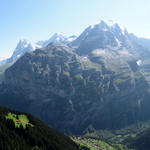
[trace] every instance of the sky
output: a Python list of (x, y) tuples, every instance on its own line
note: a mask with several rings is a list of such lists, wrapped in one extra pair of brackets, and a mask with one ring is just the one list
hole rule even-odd
[(54, 33), (59, 32), (66, 36), (75, 35), (79, 35), (85, 28), (94, 23), (100, 20), (112, 20), (127, 28), (128, 31), (133, 33), (138, 36), (143, 37), (150, 38), (150, 0), (0, 0), (0, 57), (7, 57), (11, 56), (16, 46), (20, 39), (27, 39), (32, 42), (36, 42), (40, 40), (45, 40), (50, 38)]

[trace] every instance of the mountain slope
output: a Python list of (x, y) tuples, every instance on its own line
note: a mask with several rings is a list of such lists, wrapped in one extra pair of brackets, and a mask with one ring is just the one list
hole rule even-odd
[(75, 150), (79, 149), (77, 145), (69, 138), (47, 126), (37, 119), (28, 114), (23, 113), (14, 111), (4, 108), (0, 107), (0, 120), (1, 118), (0, 125), (0, 149), (6, 150), (10, 149), (23, 150), (57, 150), (71, 150), (69, 149)]
[(129, 35), (131, 39), (140, 45), (141, 45), (149, 50), (150, 50), (150, 39), (146, 38), (137, 37), (136, 35), (132, 34)]
[(144, 76), (140, 71), (139, 67), (135, 61), (128, 61), (121, 59), (112, 59), (114, 58), (107, 59), (97, 58), (97, 60), (91, 60), (87, 57), (83, 56), (78, 56), (73, 48), (64, 44), (57, 44), (51, 43), (46, 48), (38, 49), (36, 51), (26, 54), (5, 72), (5, 78), (3, 83), (0, 87), (0, 104), (23, 111), (30, 112), (55, 128), (63, 132), (79, 134), (83, 134), (90, 127), (97, 130), (102, 129), (118, 129), (136, 122), (138, 120), (149, 120), (150, 112), (148, 107), (149, 103), (148, 96), (149, 98), (149, 86)]

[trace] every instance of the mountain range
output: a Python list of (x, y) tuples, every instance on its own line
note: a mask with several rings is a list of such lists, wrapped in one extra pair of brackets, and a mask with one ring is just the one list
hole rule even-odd
[[(4, 72), (3, 80), (0, 86), (0, 105), (6, 106), (12, 108), (22, 111), (31, 113), (56, 129), (64, 133), (81, 135), (90, 132), (94, 132), (102, 130), (116, 131), (134, 124), (146, 122), (150, 121), (150, 112), (149, 107), (150, 103), (149, 99), (150, 95), (150, 71), (149, 67), (150, 63), (150, 53), (148, 44), (145, 46), (144, 42), (137, 42), (142, 39), (135, 37), (117, 24), (112, 22), (100, 21), (99, 23), (89, 26), (83, 31), (79, 37), (74, 37), (68, 40), (59, 35), (60, 39), (60, 42), (57, 41), (57, 33), (50, 40), (37, 42), (38, 47), (34, 46), (35, 50), (28, 42), (24, 42), (27, 47), (32, 49), (28, 50), (17, 48), (14, 53), (15, 58), (21, 57), (18, 59), (12, 59), (16, 61)], [(144, 39), (146, 43), (149, 39)]]
[(30, 42), (29, 41), (25, 39), (21, 39), (17, 45), (11, 57), (6, 59), (4, 58), (0, 58), (0, 70), (2, 70), (1, 68), (4, 66), (8, 66), (8, 67), (18, 60), (21, 56), (22, 56), (27, 52), (34, 51), (35, 49), (44, 47), (48, 45), (48, 44), (53, 42), (58, 43), (63, 43), (67, 44), (71, 42), (76, 39), (76, 36), (75, 35), (67, 37), (66, 37), (59, 33), (55, 33), (50, 39), (43, 41), (39, 41), (36, 43), (35, 44)]
[(75, 35), (74, 35), (67, 37), (66, 37), (59, 33), (55, 33), (51, 38), (45, 41), (38, 41), (37, 44), (43, 47), (47, 46), (48, 44), (53, 42), (56, 43), (62, 43), (67, 44), (71, 42), (77, 38)]

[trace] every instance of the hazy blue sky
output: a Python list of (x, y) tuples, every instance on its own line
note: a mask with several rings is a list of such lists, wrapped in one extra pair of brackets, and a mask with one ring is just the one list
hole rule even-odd
[(60, 32), (67, 36), (74, 34), (78, 35), (89, 25), (94, 23), (99, 20), (103, 19), (108, 20), (113, 20), (126, 27), (130, 33), (132, 32), (139, 36), (148, 37), (150, 38), (150, 0), (0, 0), (0, 57), (7, 57), (11, 55), (19, 40), (22, 38), (28, 39), (30, 41), (35, 42), (39, 40), (44, 40), (49, 38), (52, 34), (56, 32)]

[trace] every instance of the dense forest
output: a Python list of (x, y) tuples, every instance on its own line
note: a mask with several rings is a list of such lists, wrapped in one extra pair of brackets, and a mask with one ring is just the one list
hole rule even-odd
[[(0, 149), (3, 150), (57, 150), (77, 150), (78, 148), (78, 146), (68, 137), (54, 130), (48, 126), (44, 124), (39, 120), (33, 117), (29, 114), (22, 113), (14, 111), (4, 108), (0, 107)], [(17, 117), (22, 115), (27, 116), (28, 119), (30, 124), (32, 124), (32, 126), (27, 124), (28, 125), (24, 126), (20, 123), (20, 126), (17, 127), (14, 121), (15, 120), (9, 119), (8, 120), (7, 115), (10, 114), (10, 113)]]

